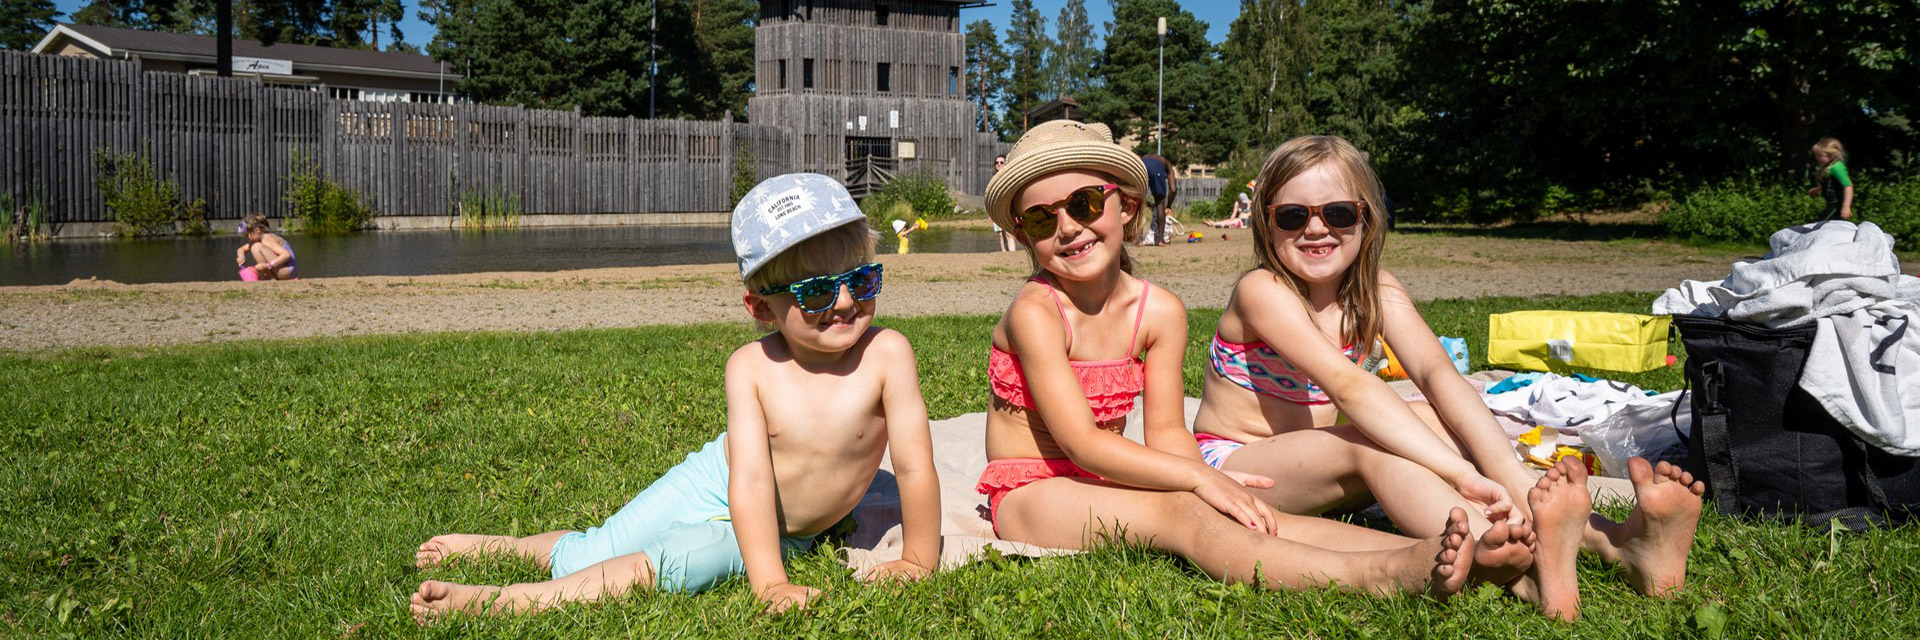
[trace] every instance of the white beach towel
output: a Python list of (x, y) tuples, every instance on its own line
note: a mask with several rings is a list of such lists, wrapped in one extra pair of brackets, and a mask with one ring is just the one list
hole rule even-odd
[[(931, 423), (935, 466), (941, 485), (942, 536), (941, 567), (946, 570), (963, 565), (990, 549), (1006, 554), (1039, 557), (1076, 553), (1070, 550), (1046, 548), (998, 539), (987, 516), (987, 498), (974, 489), (987, 464), (985, 445), (986, 413), (972, 413)], [(884, 458), (868, 493), (851, 515), (858, 528), (848, 539), (845, 561), (859, 577), (872, 567), (900, 558), (904, 541), (901, 523), (901, 503), (889, 456)], [(1141, 411), (1137, 407), (1126, 419), (1124, 436), (1142, 443)], [(1184, 415), (1189, 425), (1199, 407), (1198, 398), (1186, 398)]]
[(1910, 321), (1920, 319), (1920, 279), (1902, 274), (1893, 249), (1894, 239), (1871, 222), (1831, 221), (1782, 229), (1770, 238), (1770, 252), (1759, 261), (1736, 263), (1727, 279), (1716, 282), (1687, 281), (1663, 294), (1653, 305), (1652, 313), (1716, 316), (1778, 328), (1817, 324), (1817, 334), (1798, 383), (1841, 424), (1870, 444), (1897, 455), (1920, 456), (1920, 336), (1907, 328)]
[[(1004, 554), (1037, 557), (1073, 554), (1072, 550), (1046, 548), (998, 539), (987, 517), (987, 499), (973, 489), (987, 464), (984, 445), (986, 413), (971, 413), (931, 423), (935, 466), (941, 486), (942, 535), (941, 569), (950, 569), (965, 565), (990, 549)], [(848, 538), (843, 560), (859, 578), (874, 567), (901, 557), (904, 540), (901, 522), (901, 502), (890, 459), (884, 459), (866, 496), (850, 515), (858, 527)], [(1592, 478), (1588, 487), (1597, 502), (1632, 502), (1632, 488), (1623, 481), (1606, 478)], [(1127, 417), (1124, 435), (1137, 442), (1143, 441), (1139, 407)], [(1512, 372), (1483, 372), (1469, 377), (1477, 386), (1506, 377)], [(1419, 393), (1410, 382), (1400, 381), (1388, 385), (1404, 398)], [(1201, 402), (1197, 398), (1185, 398), (1185, 421), (1190, 426)]]

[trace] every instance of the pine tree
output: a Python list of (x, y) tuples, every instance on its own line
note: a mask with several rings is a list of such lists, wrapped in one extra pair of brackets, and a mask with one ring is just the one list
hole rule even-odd
[(1067, 0), (1056, 22), (1054, 41), (1048, 60), (1050, 93), (1067, 96), (1079, 96), (1089, 88), (1093, 79), (1093, 65), (1100, 53), (1094, 44), (1094, 31), (1086, 13), (1085, 0)]
[(377, 50), (381, 49), (381, 30), (384, 25), (389, 31), (388, 48), (404, 46), (404, 34), (399, 28), (399, 22), (404, 16), (404, 8), (399, 0), (334, 0), (329, 15), (329, 28), (332, 38), (329, 46), (372, 49)]
[(19, 50), (29, 50), (52, 29), (55, 21), (61, 14), (50, 0), (0, 0), (0, 49)]
[[(716, 120), (730, 112), (737, 119), (746, 117), (746, 106), (754, 79), (754, 43), (753, 24), (758, 12), (754, 0), (691, 0), (684, 3), (662, 4), (663, 16), (672, 15), (674, 19), (662, 24), (663, 49), (662, 80), (684, 88), (673, 96), (671, 109), (665, 112), (680, 117)], [(668, 33), (682, 33), (685, 37), (667, 38)]]
[(215, 8), (212, 0), (93, 0), (72, 15), (74, 23), (179, 33), (212, 33)]
[(1002, 104), (1009, 118), (1023, 120), (1026, 112), (1053, 98), (1047, 94), (1046, 56), (1052, 45), (1046, 31), (1046, 22), (1030, 0), (1014, 0), (1006, 44), (1010, 60), (1010, 76)]
[[(659, 4), (657, 41), (649, 29), (652, 5), (622, 0), (586, 0), (577, 3), (558, 0), (432, 0), (423, 3), (421, 18), (435, 24), (439, 32), (426, 49), (463, 75), (460, 92), (473, 101), (551, 109), (580, 108), (586, 115), (647, 117), (651, 90), (656, 117), (718, 119), (729, 111), (742, 118), (753, 76), (751, 23), (758, 11), (748, 0), (694, 0)], [(649, 48), (657, 45), (658, 83), (650, 86)]]
[(1004, 112), (997, 109), (1003, 102), (1008, 80), (1010, 61), (990, 21), (978, 20), (967, 25), (965, 35), (968, 75), (966, 93), (968, 100), (977, 105), (976, 124), (980, 132), (992, 131), (1004, 137), (1014, 133)]
[[(270, 44), (281, 42), (327, 46), (371, 48), (378, 39), (374, 32), (382, 22), (387, 25), (395, 43), (401, 42), (397, 23), (403, 15), (401, 0), (252, 0), (244, 2), (235, 1), (233, 7), (234, 36)], [(72, 15), (75, 23), (156, 31), (210, 35), (217, 29), (216, 18), (219, 0), (93, 0)]]
[[(1191, 162), (1216, 162), (1224, 158), (1219, 150), (1195, 140), (1196, 133), (1233, 124), (1219, 105), (1210, 103), (1217, 91), (1210, 85), (1221, 81), (1215, 47), (1206, 39), (1207, 26), (1172, 0), (1118, 0), (1104, 49), (1094, 68), (1098, 85), (1081, 102), (1093, 120), (1110, 124), (1118, 137), (1137, 136), (1137, 149), (1149, 153), (1155, 148), (1153, 136), (1157, 117), (1156, 96), (1160, 94), (1160, 37), (1156, 32), (1158, 18), (1166, 17), (1169, 31), (1165, 39), (1164, 136), (1162, 154), (1179, 164)], [(1208, 139), (1227, 134), (1206, 133)]]

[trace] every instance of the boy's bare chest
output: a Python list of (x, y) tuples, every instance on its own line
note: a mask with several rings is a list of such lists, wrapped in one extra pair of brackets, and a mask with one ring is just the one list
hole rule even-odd
[(805, 442), (819, 442), (822, 449), (841, 449), (884, 434), (884, 414), (881, 401), (881, 385), (877, 377), (857, 374), (846, 376), (776, 376), (760, 389), (760, 394), (769, 436), (778, 449), (809, 449)]

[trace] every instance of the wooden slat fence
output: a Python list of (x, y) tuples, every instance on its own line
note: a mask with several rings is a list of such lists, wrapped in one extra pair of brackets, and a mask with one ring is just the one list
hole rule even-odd
[(1174, 199), (1173, 206), (1177, 208), (1183, 208), (1197, 202), (1210, 201), (1217, 199), (1226, 185), (1226, 180), (1222, 178), (1191, 178), (1177, 180), (1177, 192)]
[(526, 214), (571, 214), (728, 211), (737, 153), (751, 150), (756, 180), (788, 171), (791, 156), (787, 132), (777, 127), (729, 122), (587, 117), (571, 112), (464, 104), (375, 103), (327, 98), (323, 92), (270, 87), (253, 81), (141, 71), (131, 62), (0, 52), (0, 192), (46, 194), (56, 223), (111, 221), (98, 190), (94, 156), (97, 151), (138, 152), (178, 183), (183, 199), (205, 198), (209, 219), (236, 219), (258, 211), (277, 217), (288, 214), (283, 198), (294, 152), (311, 155), (333, 179), (360, 192), (382, 216), (453, 215), (461, 192), (482, 189), (519, 195)]

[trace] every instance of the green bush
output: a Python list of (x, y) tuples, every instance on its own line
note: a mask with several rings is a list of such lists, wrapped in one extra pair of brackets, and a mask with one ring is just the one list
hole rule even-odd
[(118, 224), (118, 234), (132, 236), (158, 234), (172, 231), (174, 222), (183, 215), (178, 186), (171, 177), (162, 178), (143, 153), (118, 153), (99, 148), (94, 155), (98, 184), (109, 215)]
[(1856, 220), (1872, 221), (1895, 238), (1898, 248), (1909, 251), (1920, 250), (1920, 175), (1900, 179), (1893, 179), (1883, 182), (1869, 178), (1856, 182), (1856, 199), (1853, 209), (1856, 214)]
[(24, 198), (18, 198), (13, 193), (0, 192), (0, 212), (4, 212), (5, 219), (4, 230), (8, 242), (23, 241), (35, 241), (48, 237), (45, 229), (50, 223), (45, 194), (40, 191), (36, 191)]
[(289, 185), (285, 196), (291, 209), (291, 217), (299, 221), (300, 229), (305, 233), (334, 234), (352, 233), (370, 225), (374, 211), (363, 203), (360, 194), (334, 182), (324, 175), (312, 155), (296, 149), (292, 152), (292, 170), (289, 176)]
[(756, 158), (750, 146), (742, 145), (734, 155), (734, 164), (731, 178), (732, 182), (729, 194), (728, 203), (737, 203), (758, 183), (756, 167)]
[[(890, 220), (901, 219), (913, 222), (908, 216), (929, 219), (951, 218), (955, 216), (955, 202), (948, 190), (944, 180), (931, 173), (913, 172), (898, 175), (878, 192), (870, 195), (861, 201), (860, 206), (875, 229), (890, 229)], [(905, 204), (905, 209), (899, 208), (898, 204)]]
[(213, 229), (206, 219), (206, 212), (207, 204), (204, 198), (195, 198), (191, 202), (181, 209), (179, 231), (181, 235), (200, 236), (212, 235)]
[(1393, 163), (1377, 166), (1384, 190), (1396, 206), (1395, 217), (1401, 222), (1463, 223), (1485, 225), (1507, 222), (1531, 222), (1543, 216), (1603, 209), (1636, 208), (1651, 202), (1662, 202), (1671, 198), (1658, 180), (1642, 179), (1597, 183), (1559, 180), (1515, 167), (1500, 173), (1437, 170), (1429, 165), (1415, 163)]
[[(1215, 220), (1227, 217), (1216, 200), (1204, 200), (1190, 203), (1180, 217), (1189, 224), (1196, 224), (1209, 220)], [(1224, 211), (1231, 211), (1230, 204)]]
[(1688, 194), (1661, 216), (1661, 222), (1673, 236), (1690, 239), (1721, 242), (1764, 243), (1772, 233), (1783, 228), (1816, 220), (1824, 206), (1821, 199), (1808, 196), (1802, 186), (1747, 179), (1699, 188)]
[(518, 227), (522, 213), (522, 204), (518, 194), (512, 194), (503, 189), (490, 188), (470, 188), (459, 194), (458, 215), (463, 227), (470, 229), (496, 229)]

